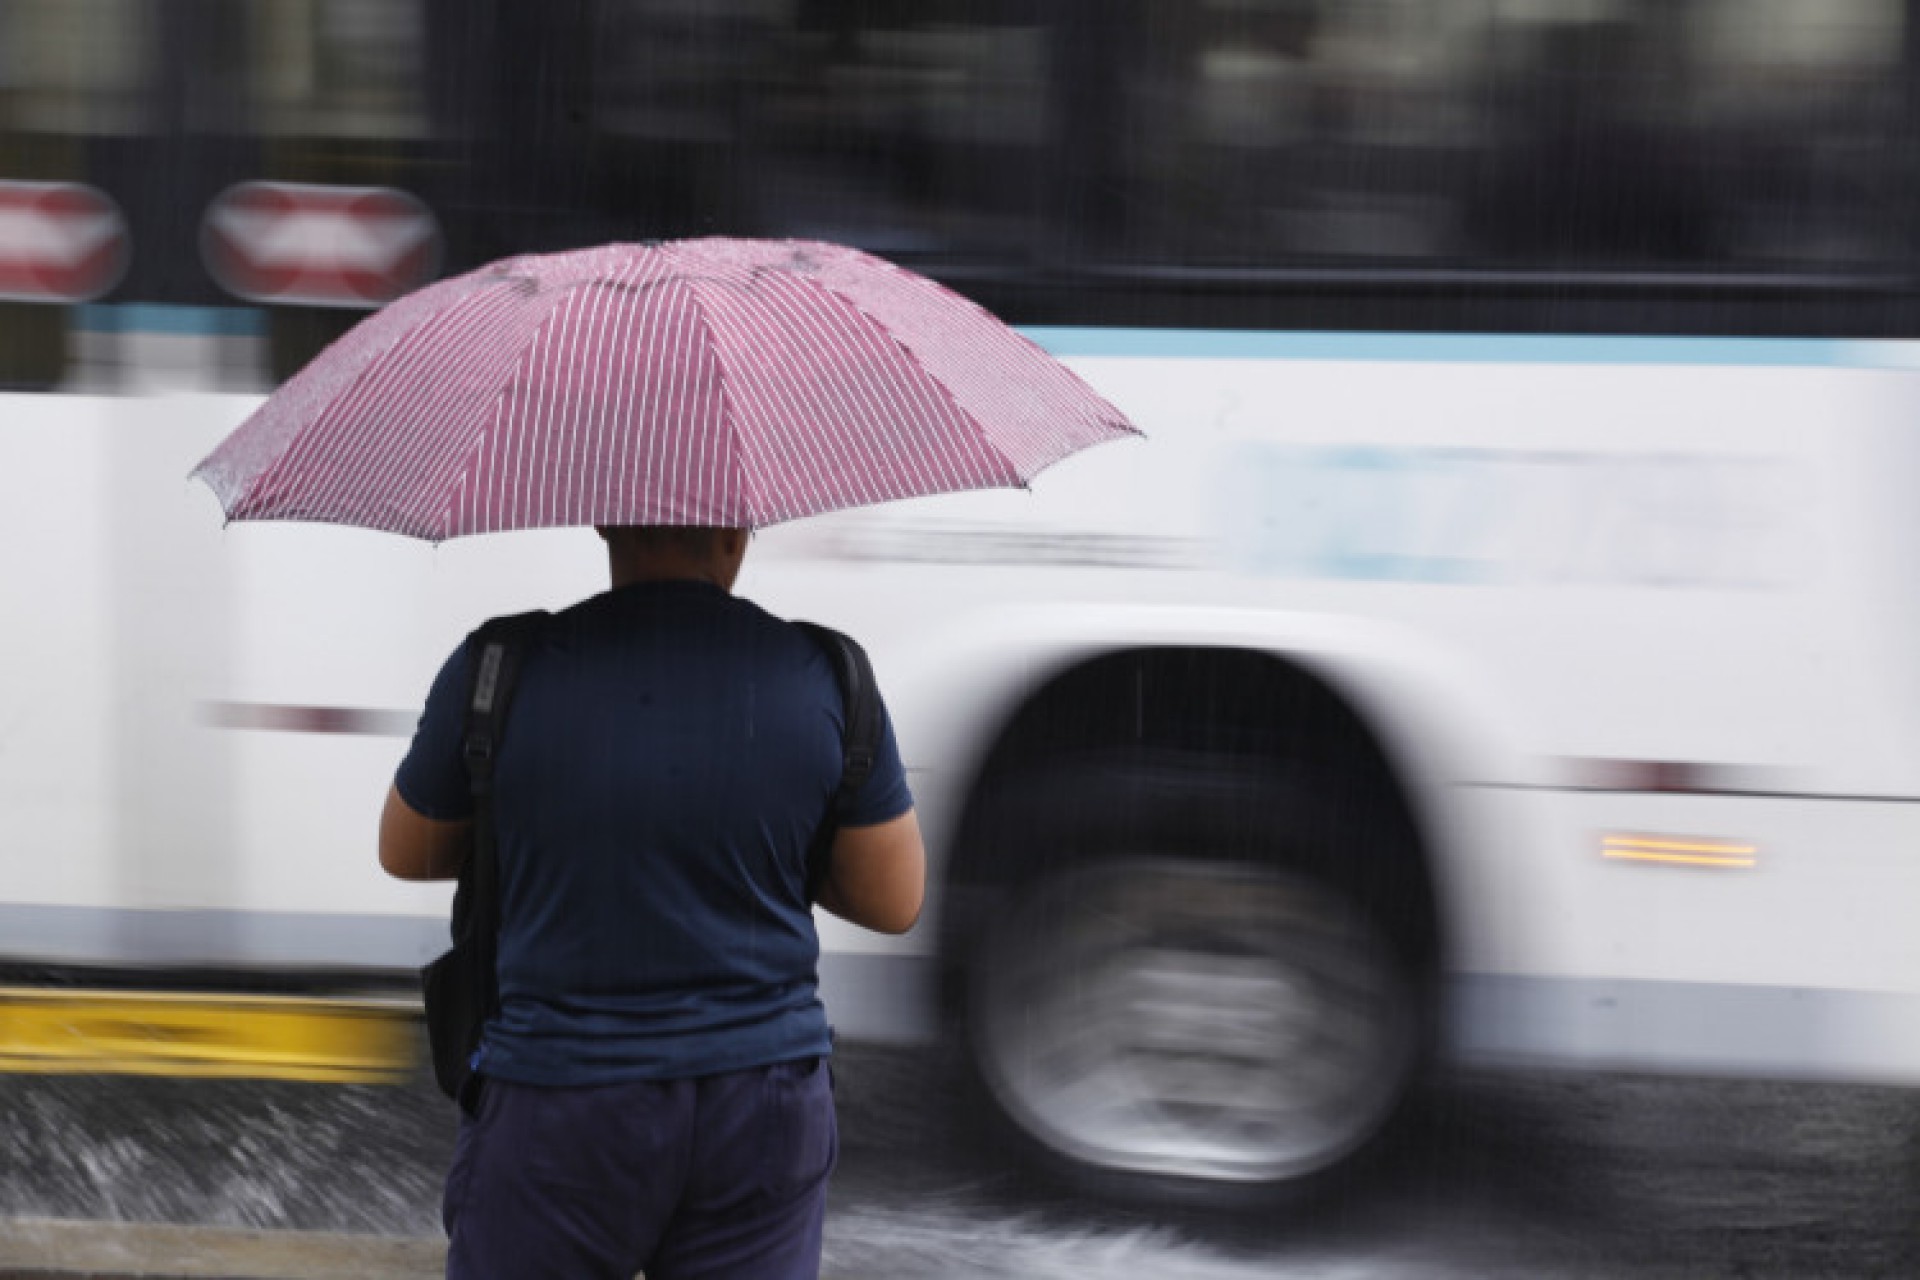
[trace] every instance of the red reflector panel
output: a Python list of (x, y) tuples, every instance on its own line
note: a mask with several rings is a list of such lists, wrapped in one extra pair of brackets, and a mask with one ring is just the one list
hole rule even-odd
[(124, 216), (114, 202), (100, 190), (77, 183), (0, 181), (0, 299), (47, 303), (78, 303), (97, 298), (112, 289), (124, 274), (130, 259), (130, 241)]
[(209, 206), (200, 231), (204, 264), (221, 287), (240, 298), (256, 302), (372, 309), (432, 280), (439, 269), (442, 233), (431, 211), (415, 197), (393, 188), (328, 186), (250, 181), (227, 189)]

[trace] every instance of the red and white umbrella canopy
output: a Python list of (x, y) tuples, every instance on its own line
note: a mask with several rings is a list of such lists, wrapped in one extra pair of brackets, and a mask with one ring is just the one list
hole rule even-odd
[(599, 248), (509, 259), (407, 295), (361, 323), (278, 390), (197, 468), (232, 519), (308, 520), (377, 528), (436, 541), (465, 534), (549, 526), (661, 524), (758, 528), (822, 511), (956, 490), (1023, 485), (1041, 469), (1084, 447), (1137, 432), (1120, 413), (1055, 360), (973, 303), (912, 272), (848, 248), (816, 242), (712, 239)]

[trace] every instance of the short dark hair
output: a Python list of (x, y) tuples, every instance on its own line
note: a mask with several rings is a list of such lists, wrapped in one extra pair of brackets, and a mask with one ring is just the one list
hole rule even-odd
[(598, 526), (598, 532), (612, 545), (627, 547), (639, 552), (667, 552), (702, 558), (718, 553), (721, 536), (732, 531), (722, 527), (661, 525), (625, 525), (621, 526)]

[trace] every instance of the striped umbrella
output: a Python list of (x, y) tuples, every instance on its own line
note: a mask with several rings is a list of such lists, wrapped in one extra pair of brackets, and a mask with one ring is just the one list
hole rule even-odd
[(382, 529), (435, 541), (466, 534), (545, 526), (657, 524), (758, 528), (817, 512), (962, 489), (1023, 485), (1044, 467), (1086, 446), (1137, 433), (1124, 417), (1065, 368), (975, 304), (903, 268), (847, 248), (818, 242), (703, 239), (517, 257), (418, 290), (363, 321), (278, 390), (194, 471), (217, 493), (229, 519), (315, 520)]

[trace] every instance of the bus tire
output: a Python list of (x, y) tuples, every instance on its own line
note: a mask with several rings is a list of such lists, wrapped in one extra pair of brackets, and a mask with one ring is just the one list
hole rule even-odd
[(975, 916), (961, 1002), (968, 1067), (1025, 1163), (1099, 1195), (1226, 1204), (1311, 1188), (1367, 1148), (1401, 1106), (1425, 1057), (1424, 985), (1373, 897), (1391, 888), (1365, 864), (1393, 824), (1375, 821), (1363, 794), (1257, 759), (1142, 750), (1087, 757), (1044, 770), (998, 800), (984, 828), (1011, 857), (993, 892), (970, 891)]

